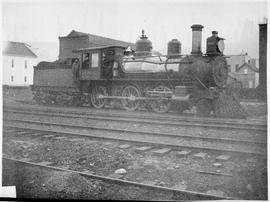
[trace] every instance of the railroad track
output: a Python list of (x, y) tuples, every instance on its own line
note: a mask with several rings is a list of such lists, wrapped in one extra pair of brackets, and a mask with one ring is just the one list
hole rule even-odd
[[(189, 149), (196, 152), (205, 150), (214, 152), (218, 154), (219, 152), (226, 153), (256, 155), (264, 158), (267, 154), (266, 150), (267, 145), (265, 139), (264, 131), (266, 131), (266, 124), (255, 122), (258, 128), (252, 130), (261, 130), (263, 138), (252, 139), (248, 136), (242, 139), (207, 136), (203, 137), (193, 135), (191, 136), (184, 134), (162, 133), (131, 130), (81, 125), (73, 125), (65, 123), (59, 123), (51, 121), (47, 118), (45, 121), (18, 119), (14, 118), (10, 119), (4, 118), (3, 127), (4, 125), (4, 134), (8, 127), (15, 129), (14, 131), (21, 131), (17, 135), (28, 135), (32, 133), (38, 136), (53, 134), (55, 136), (87, 137), (101, 140), (116, 140), (125, 143), (139, 143), (145, 145), (150, 145), (154, 147), (167, 147), (178, 150)], [(168, 122), (175, 121), (169, 126), (182, 126), (176, 123), (182, 120), (192, 123), (192, 119), (198, 121), (194, 123), (199, 123), (203, 120), (207, 124), (217, 122), (214, 120), (208, 119), (202, 119), (191, 117), (176, 117), (169, 116), (167, 120), (165, 116), (157, 116), (153, 120), (149, 120), (149, 115), (140, 117), (139, 115), (121, 114), (111, 114), (108, 112), (87, 112), (83, 113), (79, 112), (69, 111), (65, 109), (61, 110), (55, 110), (51, 108), (42, 110), (38, 109), (28, 110), (5, 108), (4, 113), (19, 115), (34, 116), (39, 118), (44, 117), (56, 117), (68, 119), (82, 119), (102, 121), (114, 121), (118, 122), (122, 120), (126, 123), (130, 122), (155, 125), (164, 124), (165, 126)], [(236, 198), (231, 198), (211, 195), (203, 193), (178, 190), (176, 192), (169, 188), (161, 187), (161, 189), (157, 188), (157, 191), (168, 190), (168, 192), (181, 195), (179, 199), (194, 200), (206, 200), (227, 199), (231, 200)], [(127, 181), (127, 184), (121, 180), (108, 177), (104, 178), (109, 178), (108, 182), (121, 184), (127, 186), (136, 186), (141, 183)], [(250, 131), (250, 128), (244, 128), (246, 123), (247, 127), (250, 123), (242, 121), (242, 129), (236, 128), (234, 130)], [(222, 123), (218, 123), (221, 127), (215, 129), (226, 130), (226, 127), (222, 127)], [(89, 175), (83, 172), (73, 171), (84, 176)], [(41, 163), (25, 162), (32, 164), (38, 164), (37, 167), (42, 167)], [(160, 187), (147, 184), (145, 188), (150, 187)], [(16, 161), (24, 161), (21, 159), (12, 159)], [(95, 180), (96, 175), (90, 174)], [(232, 120), (227, 120), (228, 126)], [(63, 171), (74, 172), (69, 170), (63, 169)], [(100, 179), (105, 176), (98, 176)], [(258, 129), (262, 126), (262, 130)]]
[(5, 108), (4, 111), (5, 113), (24, 114), (44, 116), (51, 116), (51, 117), (55, 116), (65, 118), (81, 118), (95, 120), (109, 121), (128, 122), (147, 124), (158, 125), (174, 126), (195, 127), (228, 130), (256, 131), (267, 131), (267, 125), (259, 121), (254, 121), (250, 122), (241, 120), (235, 120), (217, 119), (189, 117), (175, 117), (167, 116), (169, 117), (157, 116), (154, 117), (142, 115), (122, 114), (119, 115), (110, 113), (93, 113), (95, 112), (87, 113), (74, 112), (58, 110), (50, 109), (46, 109), (46, 111), (39, 109), (31, 109), (31, 111), (23, 109), (13, 108)]
[[(110, 177), (91, 174), (86, 172), (82, 172), (74, 170), (67, 169), (55, 166), (42, 164), (42, 162), (39, 163), (12, 158), (5, 156), (3, 156), (3, 163), (5, 166), (7, 162), (15, 164), (17, 166), (27, 166), (40, 168), (48, 170), (67, 172), (71, 173), (78, 174), (87, 178), (93, 179), (100, 180), (107, 183), (116, 184), (118, 185), (127, 187), (128, 186), (133, 187), (137, 187), (141, 189), (145, 189), (154, 191), (158, 192), (162, 192), (166, 194), (173, 194), (175, 199), (176, 198), (179, 200), (237, 200), (237, 198), (222, 196), (213, 195), (204, 193), (184, 190), (174, 189), (166, 187), (146, 184), (119, 179)], [(14, 165), (13, 167), (9, 169), (14, 169)]]
[(252, 140), (248, 138), (242, 139), (215, 137), (195, 136), (185, 135), (183, 134), (167, 133), (149, 132), (137, 130), (120, 129), (101, 127), (78, 125), (74, 125), (62, 123), (58, 123), (47, 121), (9, 119), (4, 118), (3, 126), (8, 127), (12, 127), (18, 129), (34, 131), (38, 132), (57, 133), (67, 135), (104, 139), (117, 140), (127, 142), (132, 142), (141, 143), (165, 147), (163, 146), (179, 149), (185, 148), (199, 150), (205, 150), (234, 153), (247, 154), (253, 154), (265, 156), (267, 147), (266, 141), (262, 140)]

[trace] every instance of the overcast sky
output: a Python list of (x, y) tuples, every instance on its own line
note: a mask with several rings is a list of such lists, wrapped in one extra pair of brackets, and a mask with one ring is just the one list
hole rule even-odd
[(4, 0), (2, 3), (2, 35), (4, 40), (8, 40), (24, 42), (35, 41), (45, 41), (58, 43), (58, 36), (66, 36), (70, 31), (75, 30), (131, 42), (135, 42), (143, 29), (153, 44), (154, 49), (166, 54), (167, 44), (169, 40), (176, 38), (182, 43), (183, 53), (189, 54), (191, 50), (191, 30), (190, 26), (193, 24), (201, 24), (204, 26), (202, 38), (202, 51), (205, 52), (205, 41), (207, 37), (211, 35), (212, 30), (218, 31), (220, 36), (225, 38), (225, 54), (239, 54), (243, 51), (248, 53), (252, 57), (258, 58), (258, 24), (262, 21), (263, 17), (267, 17), (267, 0), (228, 0), (224, 1), (218, 0), (56, 0), (48, 0), (44, 1), (40, 0)]

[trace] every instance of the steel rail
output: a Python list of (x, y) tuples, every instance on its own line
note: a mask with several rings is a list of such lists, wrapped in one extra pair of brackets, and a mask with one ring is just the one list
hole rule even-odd
[(174, 189), (160, 186), (152, 185), (136, 182), (125, 180), (97, 175), (79, 171), (71, 170), (59, 167), (52, 166), (40, 164), (38, 163), (30, 162), (17, 159), (6, 157), (3, 156), (3, 160), (5, 160), (13, 162), (30, 166), (38, 167), (47, 169), (51, 170), (55, 170), (64, 172), (68, 172), (81, 175), (82, 176), (93, 179), (100, 180), (104, 181), (105, 182), (121, 185), (135, 186), (141, 188), (159, 191), (163, 191), (174, 194), (179, 194), (184, 196), (184, 199), (195, 200), (221, 200), (219, 199), (228, 200), (239, 200), (239, 199), (231, 197), (221, 196), (208, 194), (199, 192), (176, 189)]
[(206, 123), (202, 121), (197, 121), (193, 122), (185, 120), (175, 121), (177, 120), (170, 120), (170, 118), (166, 120), (165, 119), (161, 120), (151, 120), (143, 118), (123, 117), (120, 116), (122, 115), (115, 116), (117, 115), (96, 115), (96, 114), (89, 116), (91, 115), (84, 115), (76, 113), (60, 112), (61, 113), (55, 112), (50, 112), (38, 111), (38, 109), (35, 113), (33, 110), (31, 111), (20, 110), (4, 109), (3, 112), (14, 113), (34, 114), (38, 115), (51, 116), (56, 116), (70, 118), (82, 118), (98, 120), (117, 121), (142, 123), (164, 125), (179, 126), (194, 127), (213, 128), (217, 129), (240, 130), (245, 130), (266, 131), (267, 129), (266, 125), (259, 125), (253, 124), (255, 125), (247, 124), (226, 123), (222, 122), (210, 123)]
[(14, 119), (12, 118), (10, 119), (5, 118), (2, 120), (7, 121), (14, 121), (29, 124), (36, 124), (47, 125), (64, 127), (73, 128), (83, 129), (96, 130), (101, 130), (110, 132), (127, 133), (138, 134), (153, 135), (160, 136), (175, 137), (191, 139), (208, 140), (213, 141), (226, 142), (233, 143), (231, 142), (243, 144), (250, 143), (258, 144), (266, 146), (268, 142), (262, 141), (253, 141), (249, 139), (235, 139), (231, 138), (215, 137), (210, 137), (190, 135), (178, 134), (159, 132), (139, 131), (124, 129), (118, 129), (101, 127), (95, 126), (75, 125), (68, 124), (62, 123), (55, 123), (40, 121), (32, 120), (28, 120)]
[[(81, 126), (73, 126), (69, 124), (62, 124), (52, 123), (37, 121), (30, 121), (16, 120), (12, 119), (8, 121), (4, 118), (4, 122), (11, 122), (9, 123), (4, 123), (3, 126), (9, 127), (27, 130), (33, 130), (37, 131), (44, 132), (56, 133), (66, 135), (72, 135), (84, 137), (89, 137), (101, 139), (117, 140), (120, 141), (127, 142), (144, 143), (154, 145), (167, 146), (177, 148), (184, 148), (215, 151), (219, 151), (233, 153), (247, 154), (266, 155), (262, 146), (257, 146), (255, 150), (260, 150), (258, 151), (252, 151), (250, 145), (249, 149), (243, 149), (240, 144), (237, 148), (227, 147), (229, 148), (218, 148), (215, 144), (210, 142), (202, 144), (199, 146), (193, 145), (193, 142), (187, 143), (193, 139), (196, 139), (191, 136), (186, 138), (191, 140), (186, 140), (186, 143), (180, 142), (176, 143), (175, 142), (180, 139), (174, 139), (174, 143), (169, 142), (173, 140), (166, 142), (158, 141), (148, 137), (148, 141), (146, 137), (142, 138), (138, 137), (138, 135), (143, 135), (158, 136), (160, 133), (142, 132), (143, 133), (127, 130), (122, 130), (106, 128), (99, 127)], [(40, 125), (41, 126), (52, 126), (76, 129), (81, 129), (80, 130), (84, 129), (102, 131), (110, 132), (110, 135), (102, 134), (103, 135), (85, 134), (78, 132), (62, 131), (50, 129), (40, 129)], [(112, 136), (111, 132), (115, 132), (118, 134), (124, 133), (125, 134), (130, 133), (137, 134), (137, 136), (134, 135), (133, 138), (128, 137), (121, 135)], [(36, 124), (39, 128), (35, 128), (34, 126), (30, 127), (24, 126), (27, 124)], [(182, 138), (174, 134), (173, 136), (169, 135), (169, 138)], [(23, 123), (23, 126), (14, 125), (14, 121), (19, 123)], [(220, 139), (216, 139), (218, 144), (222, 144)], [(212, 144), (212, 147), (206, 146), (206, 144)], [(247, 145), (247, 141), (243, 146), (245, 147)], [(166, 133), (163, 138), (167, 138)], [(231, 145), (232, 141), (228, 143)], [(207, 139), (207, 137), (204, 138)]]
[(178, 115), (176, 116), (172, 114), (157, 114), (159, 113), (143, 114), (129, 113), (123, 110), (119, 111), (113, 110), (113, 115), (110, 109), (99, 109), (98, 112), (89, 111), (85, 111), (85, 106), (81, 107), (73, 108), (61, 106), (40, 106), (28, 105), (21, 107), (5, 107), (5, 109), (11, 109), (19, 110), (26, 109), (50, 112), (65, 112), (73, 114), (86, 115), (91, 115), (110, 116), (130, 118), (150, 119), (161, 120), (182, 121), (192, 122), (192, 123), (196, 122), (224, 124), (229, 124), (249, 126), (254, 126), (252, 125), (266, 127), (268, 122), (258, 119), (249, 119), (251, 120), (243, 119), (232, 118), (210, 117), (200, 117), (188, 114), (184, 115)]

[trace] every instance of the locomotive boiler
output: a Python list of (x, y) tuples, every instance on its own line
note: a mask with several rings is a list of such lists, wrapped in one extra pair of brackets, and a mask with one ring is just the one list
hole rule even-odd
[(213, 35), (207, 39), (207, 50), (204, 55), (201, 51), (202, 25), (192, 25), (192, 50), (190, 55), (181, 55), (181, 43), (175, 39), (168, 43), (168, 51), (167, 55), (155, 55), (152, 51), (152, 44), (143, 31), (141, 37), (136, 43), (136, 52), (129, 47), (115, 46), (108, 46), (85, 48), (72, 51), (78, 54), (78, 63), (74, 62), (73, 65), (67, 61), (62, 62), (58, 61), (50, 63), (48, 62), (41, 62), (34, 69), (34, 84), (32, 87), (34, 98), (38, 103), (68, 105), (83, 105), (87, 104), (97, 108), (102, 108), (106, 106), (120, 107), (130, 111), (134, 111), (138, 109), (145, 109), (160, 113), (164, 113), (170, 110), (175, 110), (182, 112), (195, 106), (198, 114), (205, 115), (213, 114), (220, 117), (244, 117), (245, 113), (240, 104), (234, 96), (226, 90), (226, 83), (228, 75), (228, 69), (226, 60), (223, 54), (224, 46), (224, 39), (217, 36), (217, 32), (213, 32)]

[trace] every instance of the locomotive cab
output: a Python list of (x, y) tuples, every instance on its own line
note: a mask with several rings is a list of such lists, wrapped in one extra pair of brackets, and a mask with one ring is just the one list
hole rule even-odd
[(125, 47), (119, 46), (107, 46), (103, 47), (95, 47), (76, 50), (72, 51), (75, 53), (79, 53), (80, 55), (79, 81), (93, 80), (102, 79), (111, 79), (113, 76), (113, 70), (116, 69), (120, 71), (119, 65), (118, 65), (122, 59), (124, 50), (125, 50)]

